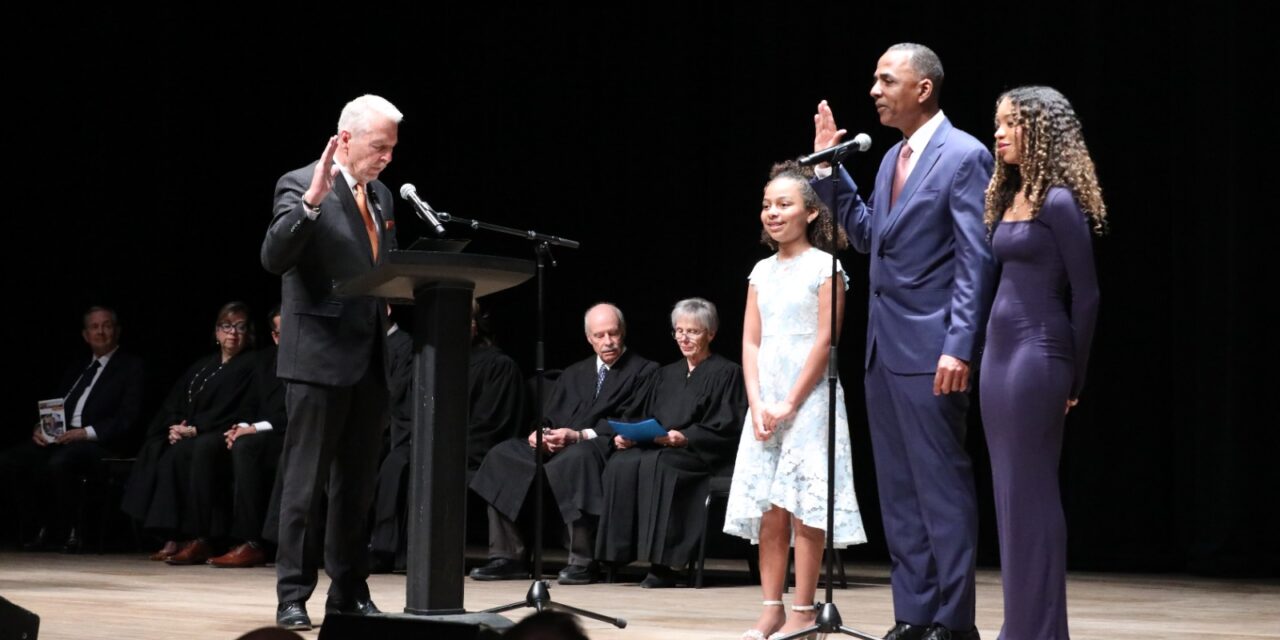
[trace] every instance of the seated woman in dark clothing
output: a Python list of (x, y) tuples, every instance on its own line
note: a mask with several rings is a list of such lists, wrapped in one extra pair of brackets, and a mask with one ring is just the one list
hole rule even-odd
[(641, 401), (627, 411), (626, 420), (654, 418), (668, 434), (643, 444), (616, 435), (613, 441), (617, 449), (605, 467), (603, 483), (606, 504), (597, 535), (597, 559), (622, 565), (637, 560), (649, 562), (650, 571), (640, 586), (648, 588), (672, 587), (678, 579), (673, 568), (689, 564), (704, 527), (704, 505), (712, 475), (726, 472), (733, 461), (747, 406), (741, 367), (709, 350), (719, 325), (715, 305), (699, 297), (678, 301), (671, 314), (673, 334), (683, 358), (660, 369), (650, 380)]
[[(273, 343), (256, 353), (252, 382), (238, 413), (236, 422), (218, 438), (202, 436), (196, 438), (188, 503), (190, 515), (183, 532), (190, 537), (218, 540), (239, 541), (226, 554), (208, 559), (210, 565), (225, 568), (239, 568), (263, 565), (269, 560), (268, 548), (262, 536), (287, 424), (284, 383), (277, 377), (276, 371), (281, 315), (278, 304), (267, 315)], [(190, 561), (198, 560), (203, 553), (190, 553)]]
[(151, 558), (186, 563), (202, 553), (207, 560), (209, 552), (207, 541), (194, 539), (180, 546), (175, 539), (190, 525), (187, 501), (193, 479), (191, 460), (198, 437), (222, 439), (223, 434), (233, 423), (252, 379), (254, 359), (248, 355), (253, 339), (248, 305), (232, 301), (220, 308), (214, 327), (214, 338), (218, 346), (217, 353), (197, 359), (178, 380), (150, 425), (146, 440), (139, 453), (127, 485), (122, 509), (145, 527), (169, 541)]

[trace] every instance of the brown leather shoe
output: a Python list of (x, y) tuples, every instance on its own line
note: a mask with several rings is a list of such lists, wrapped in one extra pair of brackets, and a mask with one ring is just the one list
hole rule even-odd
[(223, 555), (209, 559), (207, 564), (222, 568), (245, 568), (265, 565), (268, 559), (265, 550), (260, 547), (256, 547), (246, 542), (235, 547)]
[(150, 556), (150, 560), (155, 561), (163, 561), (167, 560), (174, 555), (180, 550), (180, 546), (175, 541), (171, 540), (165, 543), (163, 547)]
[(171, 565), (185, 565), (204, 564), (212, 555), (212, 549), (208, 543), (200, 539), (196, 539), (185, 544), (178, 553), (166, 559), (165, 562)]

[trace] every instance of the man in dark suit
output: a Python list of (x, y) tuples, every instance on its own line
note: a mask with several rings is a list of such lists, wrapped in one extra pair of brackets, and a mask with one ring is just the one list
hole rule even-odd
[[(871, 199), (864, 203), (848, 173), (814, 183), (819, 194), (835, 211), (856, 249), (871, 254), (868, 332), (866, 346), (866, 398), (885, 533), (892, 560), (891, 576), (896, 622), (887, 640), (976, 638), (974, 585), (977, 511), (971, 464), (964, 446), (970, 363), (976, 359), (994, 286), (994, 264), (983, 223), (984, 195), (993, 167), (992, 155), (982, 143), (951, 125), (938, 106), (944, 71), (936, 53), (921, 45), (907, 43), (891, 46), (879, 60), (871, 93), (882, 124), (899, 130), (904, 139), (887, 152), (880, 166)], [(835, 145), (846, 131), (837, 129), (831, 110), (823, 100), (815, 117), (815, 150)]]
[[(21, 508), (36, 512), (41, 525), (35, 540), (26, 547), (41, 549), (60, 544), (70, 551), (77, 551), (80, 541), (71, 525), (79, 501), (78, 480), (84, 476), (93, 477), (100, 471), (102, 458), (133, 456), (141, 434), (140, 411), (143, 392), (143, 366), (139, 358), (119, 348), (121, 329), (116, 313), (106, 307), (92, 307), (84, 314), (82, 336), (92, 351), (91, 360), (75, 362), (69, 367), (58, 388), (57, 397), (63, 397), (67, 431), (51, 442), (46, 439), (39, 425), (35, 427), (31, 439), (0, 452), (0, 468), (4, 473), (3, 482)], [(49, 493), (37, 491), (36, 487), (50, 487)]]
[[(625, 322), (620, 310), (612, 304), (599, 304), (589, 309), (584, 319), (585, 333), (596, 354), (565, 369), (555, 384), (542, 411), (543, 451), (548, 456), (543, 469), (551, 496), (569, 530), (569, 563), (557, 578), (561, 584), (589, 584), (595, 580), (599, 569), (594, 559), (596, 525), (604, 502), (601, 477), (613, 434), (605, 418), (622, 415), (628, 403), (637, 400), (643, 381), (658, 368), (655, 363), (624, 349)], [(528, 576), (524, 540), (516, 522), (530, 500), (536, 478), (535, 433), (495, 445), (484, 458), (470, 487), (489, 504), (489, 564), (472, 570), (471, 577), (478, 580), (517, 579)]]
[(366, 95), (347, 103), (340, 116), (337, 135), (330, 138), (318, 162), (285, 174), (276, 185), (273, 217), (262, 246), (261, 259), (266, 270), (282, 275), (282, 316), (277, 373), (286, 383), (286, 401), (289, 424), (280, 463), (282, 478), (277, 555), (278, 626), (295, 630), (312, 627), (304, 605), (314, 589), (321, 552), (320, 528), (316, 524), (322, 495), (329, 494), (323, 564), (331, 580), (325, 611), (364, 615), (378, 612), (369, 597), (366, 520), (374, 486), (379, 446), (388, 408), (385, 300), (369, 296), (343, 296), (332, 291), (338, 284), (374, 269), (396, 244), (391, 191), (376, 178), (391, 160), (402, 114), (384, 98)]

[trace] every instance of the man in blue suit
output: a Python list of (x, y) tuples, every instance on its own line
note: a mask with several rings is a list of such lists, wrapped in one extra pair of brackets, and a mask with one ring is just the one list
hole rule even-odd
[[(882, 159), (871, 198), (864, 202), (850, 176), (842, 170), (833, 178), (820, 168), (815, 188), (836, 214), (857, 251), (871, 254), (865, 391), (885, 533), (892, 560), (891, 576), (896, 622), (886, 640), (979, 638), (974, 623), (974, 582), (977, 513), (971, 463), (964, 447), (970, 364), (976, 361), (994, 284), (994, 263), (983, 222), (984, 194), (994, 165), (990, 152), (973, 137), (953, 127), (938, 106), (944, 71), (936, 54), (920, 44), (894, 44), (879, 60), (871, 93), (882, 124), (900, 130), (904, 137)], [(815, 117), (815, 151), (837, 144), (846, 131), (837, 129), (831, 109), (823, 100)]]

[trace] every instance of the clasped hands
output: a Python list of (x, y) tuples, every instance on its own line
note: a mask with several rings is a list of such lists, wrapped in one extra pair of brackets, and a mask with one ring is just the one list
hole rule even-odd
[[(582, 433), (572, 428), (565, 427), (561, 428), (542, 428), (542, 450), (549, 454), (553, 454), (572, 444), (579, 442), (582, 438)], [(530, 447), (537, 447), (537, 431), (530, 433), (528, 443)]]
[(185, 419), (181, 423), (170, 426), (168, 432), (168, 442), (172, 445), (183, 439), (196, 437), (197, 433), (196, 426), (188, 426)]

